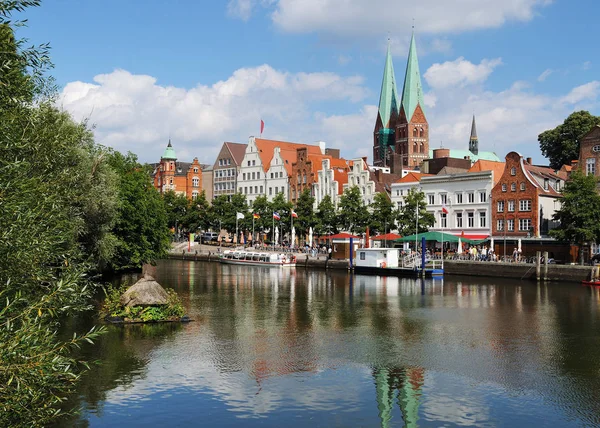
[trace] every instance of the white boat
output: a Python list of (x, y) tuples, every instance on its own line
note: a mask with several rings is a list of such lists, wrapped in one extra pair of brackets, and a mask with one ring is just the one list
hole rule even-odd
[(296, 257), (292, 254), (257, 252), (242, 250), (226, 250), (220, 255), (220, 263), (241, 265), (262, 266), (270, 266), (295, 267), (296, 261)]

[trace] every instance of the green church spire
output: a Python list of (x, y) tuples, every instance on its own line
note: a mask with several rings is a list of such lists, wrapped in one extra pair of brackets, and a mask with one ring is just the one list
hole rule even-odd
[(402, 106), (406, 115), (406, 119), (409, 123), (418, 104), (419, 104), (425, 115), (424, 105), (423, 90), (421, 82), (414, 32), (413, 32), (411, 40), (402, 95)]
[(396, 116), (399, 112), (399, 100), (394, 71), (390, 46), (389, 41), (388, 40), (388, 45), (380, 96), (379, 107), (379, 113), (382, 123), (383, 128), (390, 128), (390, 119), (395, 112)]

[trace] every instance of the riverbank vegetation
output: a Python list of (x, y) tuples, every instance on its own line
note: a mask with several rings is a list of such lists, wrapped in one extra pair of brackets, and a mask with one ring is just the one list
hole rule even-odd
[(168, 247), (168, 232), (164, 207), (146, 172), (133, 155), (124, 155), (96, 144), (88, 122), (78, 122), (56, 107), (56, 89), (47, 74), (51, 67), (48, 45), (26, 47), (27, 41), (15, 37), (14, 29), (25, 23), (12, 20), (14, 16), (40, 4), (38, 0), (0, 1), (0, 223), (2, 227), (0, 236), (0, 325), (0, 426), (44, 426), (56, 421), (61, 412), (60, 406), (71, 391), (87, 363), (74, 358), (73, 350), (94, 339), (101, 331), (95, 329), (66, 341), (57, 340), (58, 321), (90, 308), (91, 298), (98, 286), (98, 274), (109, 270), (138, 267), (164, 255)]

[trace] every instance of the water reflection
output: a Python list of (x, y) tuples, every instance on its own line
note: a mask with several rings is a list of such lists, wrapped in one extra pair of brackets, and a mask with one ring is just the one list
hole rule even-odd
[(352, 276), (345, 272), (306, 271), (171, 261), (159, 264), (158, 281), (179, 291), (194, 323), (174, 326), (116, 329), (89, 352), (104, 363), (83, 383), (80, 394), (85, 411), (81, 419), (95, 425), (186, 423), (233, 424), (242, 417), (244, 425), (286, 425), (438, 426), (442, 424), (469, 426), (524, 425), (566, 425), (597, 424), (599, 387), (598, 290), (482, 279), (424, 281), (397, 277)]

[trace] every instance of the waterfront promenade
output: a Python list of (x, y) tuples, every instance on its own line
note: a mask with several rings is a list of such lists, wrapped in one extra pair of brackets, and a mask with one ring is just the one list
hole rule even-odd
[[(592, 271), (591, 266), (549, 264), (540, 266), (540, 271), (538, 272), (535, 264), (527, 263), (479, 261), (471, 260), (444, 260), (444, 275), (457, 275), (504, 278), (532, 281), (549, 281), (571, 282), (579, 284), (583, 281), (590, 279)], [(207, 245), (196, 244), (188, 251), (188, 243), (179, 243), (174, 245), (168, 257), (172, 259), (182, 259), (196, 261), (218, 261), (218, 251), (223, 251), (230, 248)], [(316, 257), (302, 252), (293, 252), (297, 259), (297, 267), (312, 269), (332, 269), (349, 270), (351, 267), (348, 259), (337, 260), (328, 258), (326, 254), (318, 253)]]

